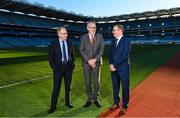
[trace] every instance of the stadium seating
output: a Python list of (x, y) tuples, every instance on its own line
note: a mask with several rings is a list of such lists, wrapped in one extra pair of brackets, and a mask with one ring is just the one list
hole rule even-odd
[[(57, 38), (56, 32), (55, 28), (62, 26), (63, 26), (67, 27), (68, 31), (68, 37), (72, 40), (74, 45), (79, 45), (79, 42), (80, 36), (86, 32), (86, 23), (65, 22), (65, 21), (54, 20), (50, 18), (43, 18), (36, 16), (32, 16), (19, 14), (8, 12), (0, 11), (0, 48), (21, 47), (31, 46), (38, 47), (47, 47), (51, 41)], [(180, 42), (179, 30), (180, 28), (180, 17), (170, 17), (168, 18), (161, 18), (141, 20), (129, 21), (121, 22), (125, 29), (125, 31), (124, 35), (128, 37), (132, 42), (134, 44), (168, 44), (174, 42), (175, 44), (179, 44)], [(112, 29), (116, 22), (114, 23), (97, 23), (97, 32), (99, 32), (103, 34), (105, 41), (105, 45), (109, 45), (113, 37), (112, 34)]]

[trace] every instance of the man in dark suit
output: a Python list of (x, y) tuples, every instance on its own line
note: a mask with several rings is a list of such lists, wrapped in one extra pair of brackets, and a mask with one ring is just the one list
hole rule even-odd
[(66, 102), (65, 105), (70, 108), (73, 108), (73, 105), (71, 104), (70, 97), (71, 85), (72, 75), (75, 64), (74, 65), (75, 57), (73, 46), (69, 39), (68, 41), (67, 38), (67, 31), (65, 27), (61, 27), (57, 29), (57, 33), (59, 38), (56, 40), (52, 41), (49, 47), (49, 62), (50, 66), (53, 70), (53, 75), (54, 83), (51, 100), (51, 106), (49, 110), (48, 109), (48, 113), (52, 113), (56, 110), (56, 106), (58, 101), (58, 98), (60, 90), (62, 79), (64, 76), (65, 90), (65, 98)]
[(109, 63), (109, 67), (111, 72), (112, 78), (113, 89), (114, 103), (112, 107), (110, 108), (113, 109), (113, 110), (119, 108), (120, 100), (119, 91), (120, 93), (120, 81), (122, 85), (122, 97), (123, 105), (121, 110), (120, 113), (124, 114), (127, 110), (128, 109), (129, 97), (129, 83), (130, 65), (129, 56), (130, 52), (131, 44), (130, 40), (126, 39), (123, 35), (124, 29), (122, 25), (115, 25), (113, 28), (113, 35), (115, 38), (116, 39), (112, 41), (110, 48)]
[(88, 107), (94, 102), (95, 105), (100, 108), (101, 106), (99, 99), (100, 82), (100, 78), (101, 62), (102, 61), (101, 58), (104, 51), (104, 42), (102, 34), (96, 33), (96, 23), (92, 21), (90, 21), (89, 23), (88, 21), (87, 27), (88, 33), (87, 33), (81, 37), (81, 39), (79, 47), (80, 52), (82, 56), (82, 62), (84, 74), (84, 76), (86, 84), (86, 89), (87, 101), (84, 106), (84, 107)]

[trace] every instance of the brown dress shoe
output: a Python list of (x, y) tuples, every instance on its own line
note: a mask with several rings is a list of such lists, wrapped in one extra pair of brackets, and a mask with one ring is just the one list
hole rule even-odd
[(113, 103), (112, 107), (109, 108), (112, 110), (114, 110), (120, 108), (118, 105), (114, 104)]
[(120, 115), (124, 115), (127, 111), (127, 109), (126, 108), (122, 108), (119, 113)]

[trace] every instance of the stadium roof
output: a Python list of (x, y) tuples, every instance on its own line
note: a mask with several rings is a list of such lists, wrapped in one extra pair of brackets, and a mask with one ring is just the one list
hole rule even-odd
[(140, 13), (124, 14), (125, 15), (114, 16), (108, 17), (98, 18), (97, 21), (101, 21), (102, 23), (102, 21), (106, 22), (115, 21), (128, 21), (135, 20), (139, 20), (158, 18), (173, 17), (180, 16), (180, 7), (176, 7), (178, 8), (164, 9), (153, 11), (147, 11)]
[(94, 20), (100, 23), (107, 23), (120, 22), (127, 21), (140, 20), (157, 18), (172, 17), (180, 16), (180, 7), (168, 9), (164, 9), (153, 11), (148, 11), (140, 13), (136, 13), (120, 15), (116, 16), (106, 17), (95, 17), (85, 16), (81, 14), (77, 14), (65, 11), (66, 10), (59, 10), (55, 8), (50, 6), (48, 7), (46, 7), (42, 4), (38, 3), (32, 4), (28, 2), (25, 0), (0, 0), (0, 9), (3, 10), (9, 10), (7, 11), (12, 12), (30, 15), (43, 17), (45, 18), (49, 18), (62, 21), (72, 22), (83, 23), (93, 19)]
[(48, 18), (61, 19), (65, 20), (82, 21), (87, 21), (90, 19), (87, 17), (82, 16), (84, 15), (78, 15), (73, 13), (69, 13), (63, 10), (58, 10), (55, 8), (50, 6), (48, 7), (44, 7), (44, 5), (39, 3), (32, 4), (25, 0), (0, 0), (0, 9), (10, 10), (8, 11), (13, 12), (20, 12), (26, 14), (34, 15), (39, 16), (43, 16)]

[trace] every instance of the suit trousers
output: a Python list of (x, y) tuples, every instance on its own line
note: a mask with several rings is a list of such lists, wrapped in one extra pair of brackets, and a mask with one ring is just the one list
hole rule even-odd
[(111, 73), (112, 79), (113, 88), (114, 104), (118, 105), (119, 107), (120, 99), (120, 94), (119, 96), (120, 90), (120, 81), (122, 85), (122, 97), (123, 107), (126, 108), (128, 107), (129, 99), (129, 79), (126, 78), (125, 80), (123, 77), (121, 77), (119, 72), (117, 71)]
[(101, 66), (96, 66), (94, 69), (92, 68), (87, 64), (83, 64), (83, 68), (85, 81), (86, 85), (86, 96), (88, 97), (88, 101), (95, 101), (99, 99), (100, 83), (100, 74)]
[(60, 91), (62, 79), (64, 76), (65, 92), (65, 99), (67, 104), (71, 103), (70, 102), (70, 96), (71, 86), (72, 76), (72, 72), (73, 70), (71, 69), (70, 64), (66, 63), (67, 64), (62, 64), (59, 70), (53, 70), (53, 74), (54, 84), (52, 93), (51, 102), (51, 107), (56, 107), (58, 100), (58, 98)]

